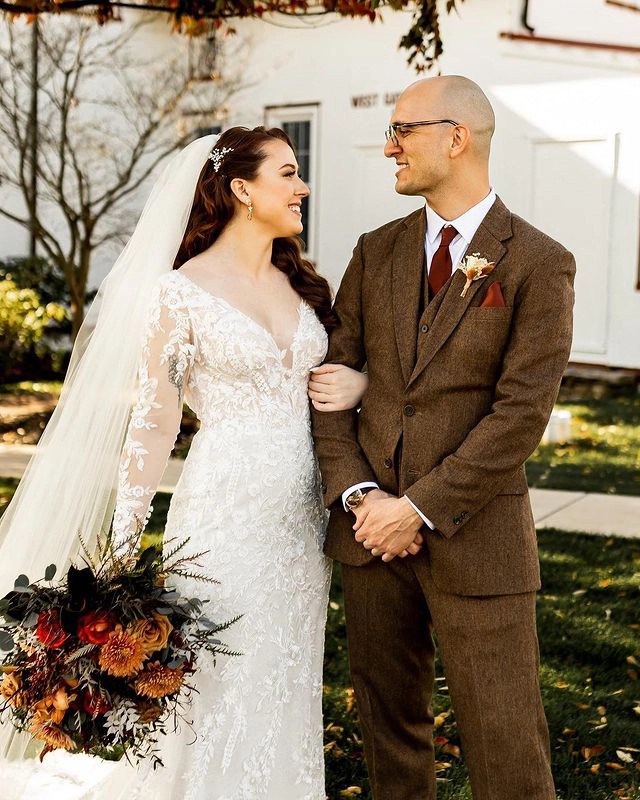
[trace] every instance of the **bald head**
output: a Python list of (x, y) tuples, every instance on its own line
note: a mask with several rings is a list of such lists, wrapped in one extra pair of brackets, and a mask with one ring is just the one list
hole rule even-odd
[(474, 82), (466, 77), (452, 75), (422, 79), (410, 85), (401, 95), (411, 100), (412, 104), (424, 105), (425, 109), (441, 118), (451, 119), (468, 127), (471, 132), (471, 147), (479, 155), (488, 156), (491, 139), (495, 128), (495, 116), (490, 102), (480, 87)]

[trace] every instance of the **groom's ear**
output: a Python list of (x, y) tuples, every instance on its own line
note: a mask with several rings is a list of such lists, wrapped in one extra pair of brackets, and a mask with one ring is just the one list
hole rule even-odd
[(467, 149), (470, 143), (471, 133), (470, 129), (464, 125), (460, 124), (453, 128), (450, 146), (450, 157), (456, 158), (463, 154)]

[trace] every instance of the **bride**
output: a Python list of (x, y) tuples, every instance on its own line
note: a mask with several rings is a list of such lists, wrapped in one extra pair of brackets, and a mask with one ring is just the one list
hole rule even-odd
[[(166, 538), (190, 536), (189, 551), (207, 550), (202, 569), (220, 583), (190, 585), (190, 579), (180, 579), (179, 589), (210, 600), (210, 611), (221, 621), (243, 615), (224, 635), (225, 644), (243, 655), (219, 659), (216, 667), (202, 655), (189, 722), (162, 742), (164, 768), (153, 773), (121, 763), (85, 797), (131, 797), (149, 793), (170, 800), (324, 800), (322, 697), (323, 640), (331, 567), (321, 551), (325, 519), (309, 423), (308, 379), (326, 355), (327, 332), (334, 324), (329, 285), (300, 254), (301, 204), (310, 192), (299, 175), (292, 144), (283, 130), (233, 128), (195, 141), (175, 157), (153, 191), (130, 243), (103, 284), (78, 341), (57, 411), (0, 527), (0, 556), (10, 555), (0, 577), (10, 586), (18, 572), (43, 570), (51, 559), (60, 566), (74, 554), (76, 530), (94, 538), (113, 512), (113, 542), (118, 548), (146, 521), (179, 429), (184, 399), (201, 420), (173, 495), (167, 519)], [(366, 376), (335, 365), (320, 375), (325, 411), (356, 407), (366, 388)], [(64, 760), (69, 771), (80, 757), (55, 753), (44, 759)], [(136, 388), (133, 411), (127, 399)]]

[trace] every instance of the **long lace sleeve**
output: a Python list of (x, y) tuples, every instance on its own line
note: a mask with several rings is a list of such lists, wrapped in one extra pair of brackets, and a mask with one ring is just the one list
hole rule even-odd
[(184, 391), (195, 350), (192, 340), (190, 318), (186, 306), (181, 302), (174, 285), (163, 281), (155, 290), (149, 308), (138, 375), (138, 389), (120, 461), (118, 487), (113, 523), (112, 545), (116, 548), (124, 544), (138, 528), (143, 528), (152, 510), (151, 503), (176, 440), (181, 420)]

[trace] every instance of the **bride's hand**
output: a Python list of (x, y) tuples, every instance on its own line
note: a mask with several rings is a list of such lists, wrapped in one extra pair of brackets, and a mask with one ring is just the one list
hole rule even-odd
[(316, 410), (326, 412), (349, 410), (358, 406), (368, 387), (368, 375), (340, 364), (326, 364), (312, 369), (308, 387), (308, 394)]

